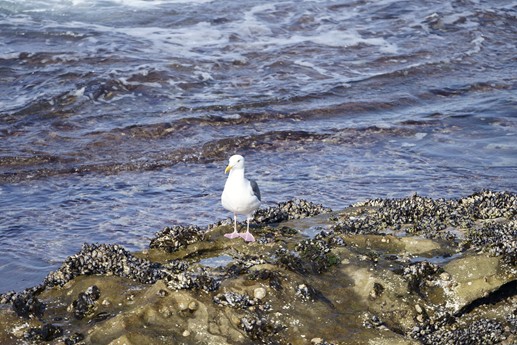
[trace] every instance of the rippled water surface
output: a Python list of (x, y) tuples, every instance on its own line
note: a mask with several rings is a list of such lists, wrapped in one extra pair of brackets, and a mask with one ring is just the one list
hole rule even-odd
[(406, 196), (414, 192), (434, 197), (460, 197), (484, 188), (515, 191), (517, 172), (517, 4), (513, 1), (405, 1), (383, 0), (339, 1), (127, 0), (0, 0), (0, 278), (0, 292), (34, 285), (86, 242), (120, 243), (132, 250), (145, 248), (153, 234), (165, 226), (180, 223), (206, 225), (229, 216), (218, 201), (225, 180), (224, 169), (229, 155), (241, 152), (247, 159), (248, 174), (259, 182), (265, 205), (301, 197), (337, 209), (366, 198)]

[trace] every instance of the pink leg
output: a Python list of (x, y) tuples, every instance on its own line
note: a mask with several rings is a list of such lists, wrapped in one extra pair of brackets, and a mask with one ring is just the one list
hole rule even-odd
[(244, 233), (238, 234), (247, 242), (254, 242), (255, 240), (254, 236), (249, 232), (249, 223), (250, 219), (248, 216), (247, 221), (247, 231)]
[(237, 231), (237, 216), (238, 215), (234, 214), (234, 231), (231, 233), (224, 234), (225, 237), (232, 239), (239, 237), (240, 237), (240, 235)]

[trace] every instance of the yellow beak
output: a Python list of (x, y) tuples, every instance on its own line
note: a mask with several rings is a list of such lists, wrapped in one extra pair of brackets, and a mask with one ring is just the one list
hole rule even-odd
[(234, 166), (228, 165), (225, 170), (225, 174), (228, 174), (229, 172), (233, 167)]

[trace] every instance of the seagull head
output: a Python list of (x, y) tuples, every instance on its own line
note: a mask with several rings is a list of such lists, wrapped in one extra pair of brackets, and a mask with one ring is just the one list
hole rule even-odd
[(240, 155), (234, 155), (230, 157), (228, 166), (226, 167), (225, 172), (225, 173), (229, 173), (232, 169), (244, 169), (244, 157), (243, 157)]

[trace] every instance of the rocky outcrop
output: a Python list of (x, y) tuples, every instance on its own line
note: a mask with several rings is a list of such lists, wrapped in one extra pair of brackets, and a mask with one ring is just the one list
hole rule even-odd
[[(318, 217), (292, 222), (295, 216), (275, 217), (285, 205), (267, 212), (282, 222), (256, 225), (253, 231), (258, 241), (254, 243), (227, 239), (222, 236), (232, 225), (221, 224), (204, 229), (186, 226), (167, 228), (157, 234), (149, 249), (140, 253), (130, 253), (119, 245), (87, 244), (79, 253), (68, 258), (58, 270), (50, 274), (41, 286), (23, 292), (3, 294), (0, 299), (0, 344), (16, 344), (26, 342), (61, 344), (249, 344), (253, 343), (276, 344), (512, 344), (517, 341), (517, 264), (515, 260), (516, 194), (485, 191), (459, 200), (436, 200), (417, 196), (393, 200), (374, 200), (354, 205), (340, 212), (315, 211), (314, 204), (306, 203), (296, 214), (318, 213)], [(305, 222), (320, 231), (306, 231)]]

